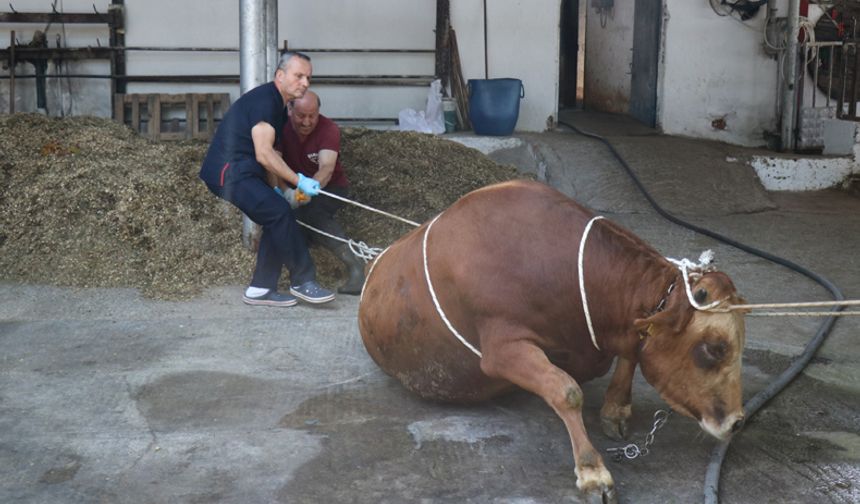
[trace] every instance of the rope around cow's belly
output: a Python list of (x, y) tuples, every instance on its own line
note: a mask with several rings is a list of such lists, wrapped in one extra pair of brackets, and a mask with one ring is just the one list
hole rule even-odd
[(427, 243), (430, 230), (435, 222), (441, 217), (442, 213), (440, 213), (432, 220), (425, 230), (422, 243), (423, 266), (425, 277), (433, 303), (439, 315), (447, 327), (458, 340), (479, 358), (482, 358), (482, 353), (470, 343), (456, 330), (443, 311), (437, 297), (430, 277), (427, 256)]
[(578, 251), (578, 259), (577, 263), (578, 269), (579, 284), (581, 299), (589, 333), (594, 346), (598, 351), (602, 351), (598, 345), (589, 310), (585, 288), (584, 275), (584, 250), (587, 238), (593, 225), (596, 221), (605, 218), (602, 216), (596, 216), (589, 220), (584, 229), (581, 239)]

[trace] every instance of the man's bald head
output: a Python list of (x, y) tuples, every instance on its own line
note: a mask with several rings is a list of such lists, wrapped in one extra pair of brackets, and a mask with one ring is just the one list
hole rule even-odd
[(319, 111), (321, 102), (318, 95), (312, 91), (308, 90), (302, 97), (293, 100), (290, 115), (290, 120), (298, 136), (303, 140), (312, 133), (319, 121)]
[(307, 90), (301, 98), (294, 99), (292, 103), (293, 109), (299, 108), (306, 112), (314, 112), (319, 113), (321, 102), (319, 96), (311, 90)]

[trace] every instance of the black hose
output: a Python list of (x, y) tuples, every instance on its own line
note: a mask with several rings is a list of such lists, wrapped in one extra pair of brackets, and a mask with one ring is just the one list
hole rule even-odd
[[(560, 124), (570, 128), (579, 134), (603, 142), (623, 167), (638, 189), (657, 213), (671, 222), (777, 264), (781, 265), (808, 277), (830, 291), (836, 300), (841, 301), (846, 299), (840, 289), (828, 279), (793, 262), (747, 245), (710, 230), (695, 225), (682, 220), (663, 209), (649, 193), (633, 170), (607, 139), (599, 135), (584, 131), (568, 123), (559, 121)], [(815, 335), (807, 344), (803, 352), (792, 361), (791, 365), (764, 389), (748, 400), (744, 406), (745, 414), (748, 421), (760, 408), (789, 384), (806, 366), (823, 343), (834, 325), (836, 318), (831, 316), (824, 320)], [(714, 448), (706, 471), (704, 486), (704, 504), (717, 504), (719, 500), (719, 479), (721, 466), (730, 441), (722, 441)], [(833, 312), (841, 311), (844, 307), (834, 307)]]

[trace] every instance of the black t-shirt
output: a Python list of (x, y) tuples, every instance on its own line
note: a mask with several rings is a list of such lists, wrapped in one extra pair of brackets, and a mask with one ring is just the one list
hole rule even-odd
[(286, 111), (282, 97), (273, 82), (268, 82), (247, 92), (232, 104), (220, 123), (212, 140), (200, 171), (200, 178), (206, 183), (222, 187), (227, 182), (251, 176), (265, 177), (265, 170), (256, 160), (251, 131), (256, 124), (263, 122), (271, 124), (275, 131), (277, 145), (286, 119)]

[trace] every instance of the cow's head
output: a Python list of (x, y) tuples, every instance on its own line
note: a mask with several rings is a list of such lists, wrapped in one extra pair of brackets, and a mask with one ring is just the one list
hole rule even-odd
[[(678, 286), (670, 296), (665, 309), (647, 318), (635, 320), (635, 325), (643, 338), (640, 354), (640, 366), (645, 378), (676, 411), (696, 419), (704, 430), (720, 439), (726, 439), (741, 427), (744, 417), (742, 401), (741, 362), (745, 338), (743, 313), (736, 311), (722, 313), (696, 310), (690, 303), (682, 285)], [(743, 304), (728, 276), (719, 272), (711, 272), (696, 276), (690, 281), (694, 300), (702, 306), (719, 299), (721, 304)]]

